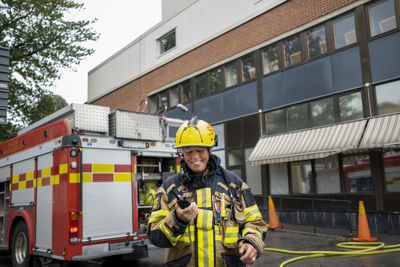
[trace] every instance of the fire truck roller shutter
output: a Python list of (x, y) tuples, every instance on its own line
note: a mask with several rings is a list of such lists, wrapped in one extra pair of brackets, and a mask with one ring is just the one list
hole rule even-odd
[(18, 162), (13, 165), (13, 170), (11, 182), (12, 198), (12, 205), (29, 205), (34, 202), (34, 178), (35, 162), (33, 158)]
[(92, 240), (122, 236), (133, 233), (132, 202), (132, 191), (131, 156), (131, 152), (124, 150), (85, 148), (82, 153), (83, 161), (83, 184), (82, 197), (83, 219), (83, 240)]

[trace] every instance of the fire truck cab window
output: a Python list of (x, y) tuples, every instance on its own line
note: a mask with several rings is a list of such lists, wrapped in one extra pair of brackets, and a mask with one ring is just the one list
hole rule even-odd
[(343, 157), (343, 172), (345, 187), (346, 192), (373, 192), (372, 183), (372, 179), (371, 172), (369, 154), (363, 154), (361, 155), (357, 155), (347, 156)]
[(317, 193), (321, 194), (326, 193), (340, 193), (340, 181), (337, 155), (335, 155), (330, 157), (321, 159), (315, 159), (315, 163), (316, 183)]
[(386, 191), (389, 192), (400, 192), (400, 151), (398, 150), (391, 150), (391, 151), (384, 153), (384, 169), (385, 179)]

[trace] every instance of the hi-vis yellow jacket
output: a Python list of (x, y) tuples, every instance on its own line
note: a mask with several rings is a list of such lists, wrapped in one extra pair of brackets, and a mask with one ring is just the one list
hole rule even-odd
[[(253, 245), (258, 251), (258, 257), (262, 254), (264, 246), (263, 235), (267, 229), (266, 223), (264, 222), (248, 185), (233, 173), (219, 166), (220, 160), (217, 156), (210, 154), (209, 173), (202, 177), (189, 177), (182, 174), (177, 174), (167, 179), (157, 191), (148, 225), (148, 234), (152, 243), (157, 246), (166, 248), (164, 266), (246, 266), (239, 259), (238, 251), (239, 245), (243, 242), (247, 242)], [(183, 195), (196, 202), (199, 212), (195, 220), (185, 224), (176, 217), (175, 210), (177, 203), (176, 195)], [(186, 164), (182, 160), (182, 165)]]

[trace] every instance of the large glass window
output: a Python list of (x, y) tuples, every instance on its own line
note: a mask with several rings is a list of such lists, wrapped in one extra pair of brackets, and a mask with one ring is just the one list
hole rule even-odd
[(210, 93), (214, 93), (222, 89), (222, 69), (220, 68), (218, 68), (213, 70), (209, 72), (210, 88)]
[(377, 102), (378, 114), (386, 114), (390, 113), (399, 112), (400, 110), (400, 80), (392, 82), (376, 86), (376, 96)]
[(301, 162), (292, 162), (291, 165), (291, 171), (292, 189), (293, 193), (301, 194), (310, 193), (311, 193), (311, 184), (312, 170), (312, 166), (310, 161), (303, 161)]
[(278, 110), (266, 113), (265, 117), (266, 125), (267, 135), (271, 135), (284, 132), (286, 131), (286, 114), (284, 109), (279, 109), (281, 110)]
[(289, 194), (288, 179), (287, 163), (280, 163), (278, 164), (270, 164), (269, 166), (270, 188), (271, 195), (285, 194)]
[(207, 79), (206, 74), (202, 74), (204, 75), (199, 76), (195, 79), (196, 89), (196, 98), (198, 99), (203, 97), (206, 96), (207, 92)]
[(235, 149), (237, 150), (232, 150), (228, 151), (228, 166), (233, 166), (242, 165), (243, 162), (242, 149)]
[(235, 85), (239, 82), (238, 68), (235, 60), (234, 62), (230, 63), (225, 66), (225, 86), (228, 87)]
[(339, 18), (333, 21), (334, 36), (335, 44), (335, 48), (338, 49), (354, 43), (357, 41), (356, 36), (355, 23), (354, 18), (354, 14), (352, 13), (347, 15), (346, 15)]
[(395, 11), (394, 0), (387, 0), (383, 1), (380, 1), (370, 5), (368, 8), (370, 27), (370, 32), (371, 36), (375, 36), (382, 33), (389, 31), (396, 28), (396, 18)]
[(386, 191), (389, 192), (400, 192), (400, 151), (398, 150), (392, 150), (390, 151), (385, 153), (384, 156), (384, 169), (385, 179)]
[(160, 54), (162, 54), (175, 47), (176, 45), (176, 38), (175, 29), (158, 39)]
[(160, 109), (159, 112), (161, 112), (161, 113), (166, 111), (166, 110), (169, 106), (168, 107), (169, 101), (168, 94), (168, 90), (164, 90), (164, 91), (160, 93), (160, 99), (159, 97), (160, 105), (159, 104)]
[(344, 121), (353, 120), (363, 118), (363, 112), (362, 97), (361, 92), (358, 92), (350, 94), (339, 97), (340, 121)]
[(172, 107), (175, 107), (179, 102), (179, 88), (180, 87), (176, 86), (170, 89), (170, 105), (168, 106)]
[(296, 105), (288, 108), (287, 112), (288, 114), (288, 130), (291, 131), (307, 128), (308, 124), (307, 108), (307, 104), (299, 104), (301, 105)]
[(262, 50), (263, 68), (263, 73), (266, 74), (270, 73), (271, 72), (279, 70), (278, 52), (277, 45), (275, 44), (267, 47)]
[(324, 193), (340, 193), (340, 181), (337, 155), (335, 155), (330, 157), (322, 159), (316, 159), (315, 162), (316, 181), (317, 193), (323, 194)]
[(320, 126), (334, 123), (334, 114), (333, 99), (330, 97), (311, 102), (312, 126)]
[(361, 155), (357, 155), (347, 156), (343, 157), (343, 172), (346, 192), (372, 192), (372, 182), (369, 154), (363, 154)]
[(157, 101), (158, 95), (154, 95), (150, 97), (150, 110), (149, 110), (151, 114), (155, 114), (157, 113), (158, 105), (158, 99)]
[(242, 58), (243, 74), (243, 82), (253, 79), (256, 77), (256, 70), (254, 58), (252, 54)]
[(326, 53), (327, 51), (327, 44), (326, 39), (325, 26), (321, 25), (307, 32), (308, 45), (309, 57), (312, 58)]
[(299, 36), (295, 36), (288, 38), (283, 41), (284, 49), (285, 62), (285, 66), (290, 66), (301, 62), (302, 60), (301, 49), (301, 45)]
[[(246, 182), (249, 186), (250, 187), (253, 194), (262, 194), (262, 188), (261, 169), (261, 165), (252, 165), (245, 161), (246, 171)], [(254, 148), (247, 148), (244, 150), (245, 156), (245, 160), (249, 157), (253, 149)]]
[(191, 101), (191, 92), (190, 81), (187, 81), (182, 84), (182, 103), (186, 103)]

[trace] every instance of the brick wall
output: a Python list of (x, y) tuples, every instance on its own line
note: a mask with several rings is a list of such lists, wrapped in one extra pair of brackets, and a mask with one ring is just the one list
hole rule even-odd
[(95, 104), (108, 106), (112, 109), (119, 108), (130, 110), (136, 110), (142, 99), (146, 98), (147, 94), (163, 86), (223, 60), (266, 41), (330, 13), (356, 1), (354, 0), (293, 0), (284, 3), (220, 36), (187, 53), (131, 82), (95, 101), (91, 104)]

